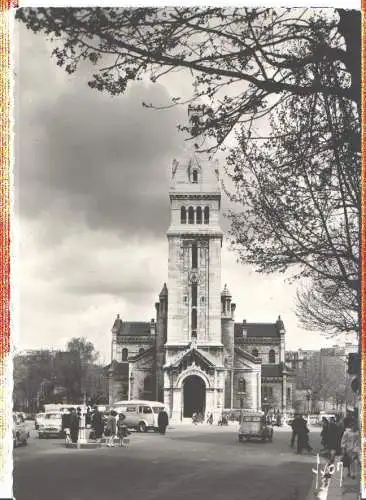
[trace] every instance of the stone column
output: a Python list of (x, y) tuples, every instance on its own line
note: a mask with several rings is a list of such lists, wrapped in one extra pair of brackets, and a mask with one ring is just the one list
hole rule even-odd
[(284, 413), (286, 412), (287, 404), (286, 400), (287, 398), (287, 379), (286, 375), (283, 375), (282, 378), (282, 413)]
[(79, 447), (80, 445), (85, 444), (87, 443), (86, 434), (86, 428), (85, 419), (85, 415), (81, 415), (79, 425), (79, 429), (77, 446)]
[(234, 377), (234, 369), (232, 368), (230, 372), (231, 381), (230, 388), (230, 400), (231, 404), (230, 405), (230, 409), (233, 409), (233, 395)]
[(173, 398), (173, 403), (171, 411), (171, 420), (174, 422), (181, 422), (182, 416), (181, 394), (182, 390), (181, 388), (173, 388), (172, 391)]
[(214, 404), (216, 388), (215, 387), (213, 388), (206, 388), (206, 410), (205, 408), (206, 413), (206, 415), (208, 411), (213, 412), (214, 408)]
[(217, 395), (218, 385), (217, 372), (215, 368), (214, 370), (214, 384), (213, 382), (214, 392), (213, 403), (212, 412), (215, 412), (217, 404)]
[(261, 408), (261, 378), (260, 373), (257, 372), (256, 377), (257, 375), (257, 408), (255, 409), (260, 410)]

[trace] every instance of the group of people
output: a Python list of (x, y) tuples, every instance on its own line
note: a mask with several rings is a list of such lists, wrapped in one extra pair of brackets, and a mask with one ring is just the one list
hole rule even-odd
[(333, 416), (329, 420), (324, 416), (322, 420), (321, 442), (324, 451), (326, 451), (329, 456), (330, 462), (334, 462), (336, 456), (341, 456), (344, 467), (348, 469), (348, 476), (354, 478), (356, 475), (356, 468), (359, 463), (360, 436), (356, 419), (349, 414), (342, 420), (340, 419), (336, 420)]
[(107, 440), (107, 447), (114, 447), (115, 439), (118, 438), (120, 447), (128, 447), (129, 441), (129, 437), (128, 437), (130, 433), (125, 422), (126, 417), (122, 412), (118, 415), (116, 411), (112, 410), (108, 416), (104, 433)]
[(291, 424), (292, 430), (291, 442), (290, 444), (291, 448), (294, 448), (295, 440), (297, 440), (296, 447), (297, 454), (301, 454), (305, 448), (308, 452), (312, 451), (312, 447), (310, 446), (309, 435), (309, 430), (307, 425), (307, 421), (305, 420), (301, 414), (296, 414)]
[(68, 409), (68, 413), (64, 413), (62, 416), (62, 429), (65, 435), (66, 444), (73, 443), (77, 443), (78, 439), (80, 423), (81, 415), (81, 408), (79, 407), (75, 408), (73, 407)]
[(199, 423), (203, 423), (204, 421), (204, 417), (203, 413), (199, 412), (193, 412), (192, 417), (192, 424), (193, 422), (196, 426)]
[[(115, 410), (111, 410), (106, 417), (96, 406), (93, 410), (88, 407), (85, 417), (85, 426), (92, 429), (93, 438), (99, 443), (104, 435), (107, 439), (107, 447), (114, 447), (115, 440), (118, 438), (120, 447), (128, 447), (130, 433), (126, 424), (126, 416), (122, 413), (118, 414)], [(78, 439), (81, 420), (82, 415), (81, 408), (69, 408), (68, 413), (62, 414), (62, 429), (65, 435), (66, 444), (73, 443), (77, 443)], [(165, 410), (158, 412), (158, 430), (160, 434), (165, 434), (169, 421), (168, 415)]]

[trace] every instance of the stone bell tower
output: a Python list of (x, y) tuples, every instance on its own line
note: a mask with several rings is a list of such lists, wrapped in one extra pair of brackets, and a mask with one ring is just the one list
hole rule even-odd
[(219, 220), (221, 196), (218, 174), (213, 163), (194, 158), (186, 163), (173, 162), (170, 190), (170, 203), (171, 221), (167, 234), (169, 246), (168, 285), (169, 292), (167, 351), (169, 357), (169, 347), (173, 348), (171, 353), (192, 342), (201, 348), (222, 346), (221, 331), (221, 259), (222, 233)]

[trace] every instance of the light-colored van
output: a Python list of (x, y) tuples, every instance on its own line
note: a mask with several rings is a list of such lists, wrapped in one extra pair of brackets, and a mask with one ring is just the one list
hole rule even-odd
[(140, 432), (146, 432), (150, 429), (157, 430), (158, 426), (158, 413), (165, 408), (163, 403), (155, 401), (141, 400), (132, 400), (128, 401), (119, 401), (110, 406), (114, 410), (118, 413), (123, 413), (126, 417), (126, 427), (135, 429)]

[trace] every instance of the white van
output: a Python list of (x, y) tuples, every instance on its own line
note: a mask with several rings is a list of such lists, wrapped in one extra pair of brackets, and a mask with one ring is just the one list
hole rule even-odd
[(118, 413), (123, 413), (126, 417), (126, 427), (135, 429), (140, 432), (146, 432), (150, 429), (157, 430), (158, 426), (158, 413), (165, 408), (163, 403), (155, 401), (141, 400), (132, 400), (128, 401), (122, 401), (116, 402), (110, 407)]

